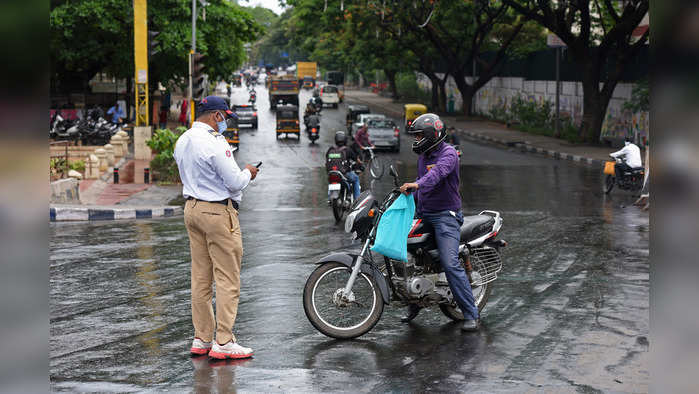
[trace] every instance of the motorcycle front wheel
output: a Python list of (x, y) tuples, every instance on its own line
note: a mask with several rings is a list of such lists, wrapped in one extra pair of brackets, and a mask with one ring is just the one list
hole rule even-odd
[(603, 190), (605, 194), (609, 194), (612, 190), (616, 181), (614, 176), (612, 175), (607, 175), (605, 178), (604, 184), (603, 186)]
[(347, 339), (359, 337), (372, 329), (379, 320), (383, 312), (384, 305), (380, 291), (373, 278), (362, 272), (357, 276), (351, 292), (347, 298), (342, 297), (345, 286), (351, 274), (351, 268), (343, 264), (335, 262), (328, 262), (315, 269), (309, 277), (304, 287), (303, 302), (305, 314), (313, 326), (326, 336), (339, 339)]

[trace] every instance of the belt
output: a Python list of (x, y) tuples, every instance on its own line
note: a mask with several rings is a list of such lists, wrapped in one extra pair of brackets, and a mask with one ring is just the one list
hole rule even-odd
[(188, 197), (187, 200), (194, 200), (220, 204), (225, 205), (227, 206), (229, 201), (230, 201), (232, 206), (237, 210), (239, 210), (239, 206), (237, 202), (235, 200), (229, 199), (222, 200), (218, 201), (210, 201), (200, 200), (192, 197)]

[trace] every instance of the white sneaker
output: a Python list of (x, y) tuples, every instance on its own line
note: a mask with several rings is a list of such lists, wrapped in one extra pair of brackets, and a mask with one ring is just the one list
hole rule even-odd
[(220, 345), (214, 341), (213, 345), (209, 353), (209, 357), (217, 359), (226, 359), (228, 358), (233, 359), (248, 358), (253, 356), (253, 349), (241, 346), (237, 343), (230, 341), (224, 345)]
[(205, 342), (199, 338), (195, 338), (192, 343), (192, 347), (191, 348), (190, 353), (194, 355), (203, 355), (208, 353), (212, 347), (212, 342)]

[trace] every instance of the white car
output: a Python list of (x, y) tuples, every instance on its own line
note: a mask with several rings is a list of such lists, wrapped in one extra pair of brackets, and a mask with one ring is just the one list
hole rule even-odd
[(325, 85), (320, 88), (320, 97), (323, 103), (323, 105), (328, 104), (332, 105), (333, 108), (337, 108), (340, 101), (339, 99), (338, 90), (336, 86), (332, 85)]
[(386, 116), (382, 114), (374, 114), (370, 113), (368, 114), (362, 114), (358, 115), (356, 121), (352, 124), (351, 136), (354, 136), (359, 129), (370, 120), (386, 119)]

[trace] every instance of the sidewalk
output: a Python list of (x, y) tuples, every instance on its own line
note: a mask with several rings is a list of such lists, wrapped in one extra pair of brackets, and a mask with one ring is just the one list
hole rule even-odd
[[(510, 148), (514, 147), (524, 152), (543, 154), (555, 159), (564, 159), (600, 167), (609, 159), (609, 154), (614, 149), (580, 144), (572, 144), (567, 141), (545, 136), (527, 133), (508, 128), (497, 122), (478, 120), (471, 120), (464, 117), (448, 116), (441, 117), (447, 125), (455, 127), (463, 137), (494, 143)], [(345, 99), (349, 102), (364, 104), (370, 106), (373, 110), (382, 112), (394, 118), (403, 119), (403, 104), (367, 91), (347, 89), (345, 93)]]
[[(135, 168), (145, 165), (137, 160), (128, 160), (120, 163), (120, 184), (113, 184), (113, 173), (107, 173), (99, 179), (91, 180), (82, 180), (79, 186), (80, 204), (49, 204), (49, 215), (50, 221), (72, 221), (134, 219), (172, 216), (183, 213), (183, 208), (178, 205), (169, 205), (169, 202), (181, 196), (181, 185), (163, 186), (142, 183), (143, 179), (134, 179)], [(133, 183), (140, 180), (141, 183)]]

